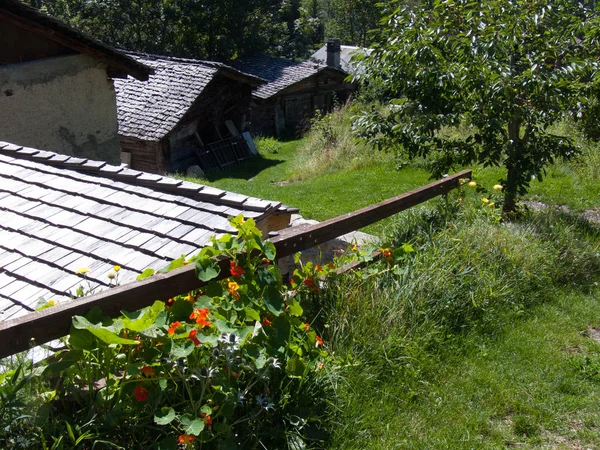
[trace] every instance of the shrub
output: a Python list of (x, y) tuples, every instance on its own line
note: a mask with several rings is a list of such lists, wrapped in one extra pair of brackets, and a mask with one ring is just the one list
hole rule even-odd
[[(316, 331), (313, 298), (319, 290), (317, 277), (325, 274), (331, 269), (307, 265), (295, 271), (290, 288), (284, 284), (276, 265), (274, 245), (262, 241), (253, 219), (245, 220), (240, 216), (231, 222), (238, 230), (238, 236), (226, 235), (214, 241), (189, 262), (195, 264), (198, 277), (208, 283), (205, 287), (152, 305), (135, 312), (124, 312), (116, 319), (105, 317), (97, 307), (84, 317), (75, 316), (66, 350), (59, 352), (43, 370), (43, 377), (36, 381), (36, 394), (44, 399), (45, 415), (38, 417), (32, 448), (100, 447), (105, 448), (196, 448), (207, 442), (211, 448), (260, 448), (304, 447), (307, 439), (323, 439), (321, 429), (326, 420), (323, 403), (333, 360)], [(16, 415), (5, 409), (0, 437), (3, 448), (11, 448)], [(33, 381), (21, 371), (0, 379), (0, 389)], [(214, 257), (222, 255), (232, 258), (227, 279), (217, 280), (220, 270)], [(169, 270), (188, 263), (183, 258), (171, 262)], [(142, 276), (151, 276), (149, 269)]]

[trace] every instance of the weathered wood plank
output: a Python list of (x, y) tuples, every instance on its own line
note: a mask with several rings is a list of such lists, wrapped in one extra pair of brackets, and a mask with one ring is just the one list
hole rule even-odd
[[(157, 299), (166, 299), (205, 285), (195, 275), (194, 266), (187, 266), (165, 274), (159, 274), (147, 279), (116, 287), (85, 298), (0, 323), (0, 358), (28, 349), (32, 344), (41, 344), (68, 334), (73, 315), (85, 315), (93, 306), (99, 306), (108, 316), (117, 316), (122, 309), (132, 311), (150, 305)], [(283, 257), (328, 241), (333, 238), (370, 224), (451, 190), (459, 185), (459, 178), (470, 178), (472, 171), (464, 171), (457, 174), (385, 201), (313, 226), (291, 229), (281, 233), (271, 241), (276, 245), (278, 257)], [(220, 279), (228, 277), (229, 271), (229, 259), (221, 257), (217, 259), (221, 270)]]

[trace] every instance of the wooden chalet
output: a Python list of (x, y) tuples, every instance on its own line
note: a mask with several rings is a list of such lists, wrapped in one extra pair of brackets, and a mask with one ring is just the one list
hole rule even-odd
[(234, 67), (268, 81), (253, 91), (250, 120), (252, 132), (256, 134), (273, 135), (279, 136), (287, 128), (294, 130), (307, 127), (307, 121), (316, 111), (327, 112), (332, 110), (336, 102), (345, 102), (356, 86), (346, 81), (348, 73), (339, 68), (306, 61), (301, 62), (267, 55), (256, 55), (236, 60)]
[(133, 79), (115, 80), (121, 148), (132, 168), (155, 173), (176, 172), (185, 172), (188, 167), (198, 164), (203, 170), (226, 168), (252, 156), (253, 145), (249, 134), (244, 134), (248, 108), (251, 100), (251, 91), (263, 81), (258, 78), (244, 73), (220, 63), (150, 55), (131, 54), (138, 62), (153, 68), (154, 72), (147, 81), (143, 82)]
[[(227, 218), (241, 214), (256, 221), (260, 229), (265, 233), (287, 227), (291, 213), (298, 211), (282, 206), (280, 202), (257, 199), (205, 186), (95, 161), (0, 142), (0, 207), (2, 214), (0, 235), (0, 322), (21, 316), (33, 311), (42, 299), (61, 303), (70, 301), (78, 286), (97, 291), (110, 289), (111, 281), (108, 277), (119, 264), (118, 280), (120, 285), (132, 281), (146, 268), (162, 269), (174, 258), (197, 253), (214, 236), (235, 232)], [(83, 267), (90, 270), (85, 276), (76, 272)]]
[(17, 0), (0, 0), (0, 138), (24, 145), (45, 148), (68, 155), (97, 159), (116, 163), (120, 161), (115, 94), (111, 78), (125, 78), (131, 76), (145, 81), (151, 72), (150, 68), (126, 55)]

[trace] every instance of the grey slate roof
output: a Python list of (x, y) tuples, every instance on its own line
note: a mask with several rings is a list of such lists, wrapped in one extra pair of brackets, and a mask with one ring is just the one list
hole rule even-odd
[[(340, 60), (341, 69), (349, 73), (354, 73), (361, 72), (360, 66), (357, 62), (352, 60), (353, 56), (359, 54), (369, 55), (372, 51), (371, 49), (355, 46), (341, 45)], [(310, 60), (320, 64), (327, 64), (327, 45), (325, 44), (310, 57)]]
[(151, 55), (129, 54), (138, 61), (154, 69), (154, 73), (147, 81), (143, 82), (130, 78), (114, 80), (116, 92), (119, 129), (119, 134), (149, 141), (159, 141), (173, 130), (205, 88), (217, 74), (234, 75), (245, 80), (248, 84), (255, 86), (263, 81), (220, 63)]
[(71, 27), (65, 23), (43, 13), (19, 0), (0, 0), (0, 9), (5, 15), (5, 20), (11, 20), (15, 18), (29, 23), (33, 32), (41, 35), (48, 39), (57, 41), (69, 47), (69, 43), (74, 44), (72, 48), (81, 53), (87, 53), (96, 58), (104, 60), (109, 66), (116, 67), (141, 80), (147, 79), (151, 69), (120, 51), (106, 45), (92, 37)]
[(260, 77), (268, 82), (260, 86), (253, 92), (253, 96), (262, 99), (267, 99), (277, 94), (283, 90), (316, 74), (322, 71), (333, 71), (347, 75), (347, 73), (341, 70), (328, 67), (317, 63), (305, 61), (296, 61), (289, 59), (276, 57), (268, 55), (259, 54), (238, 59), (232, 65), (242, 71)]
[(281, 208), (281, 204), (224, 191), (210, 187), (108, 164), (0, 142), (0, 275), (0, 321), (18, 317), (35, 309), (39, 299), (61, 301), (68, 301), (78, 286), (87, 284), (76, 270), (86, 267), (91, 270), (86, 276), (91, 288), (108, 289), (108, 276), (114, 265), (120, 265), (119, 280), (121, 284), (133, 280), (146, 268), (160, 269), (182, 255), (192, 255), (208, 243), (211, 236), (235, 232), (228, 223), (228, 217), (241, 214), (258, 222)]

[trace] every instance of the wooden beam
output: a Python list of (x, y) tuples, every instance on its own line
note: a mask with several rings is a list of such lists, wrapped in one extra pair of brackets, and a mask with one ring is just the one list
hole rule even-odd
[(288, 255), (304, 249), (310, 248), (350, 232), (364, 227), (442, 194), (446, 193), (458, 186), (460, 179), (471, 177), (471, 170), (467, 170), (398, 196), (344, 215), (339, 216), (314, 225), (305, 225), (283, 230), (275, 237), (271, 239), (277, 249), (277, 255)]
[[(5, 357), (68, 334), (73, 315), (86, 315), (94, 306), (100, 307), (107, 316), (117, 317), (121, 310), (133, 311), (152, 304), (157, 299), (164, 300), (206, 285), (196, 277), (194, 267), (190, 265), (168, 273), (155, 275), (147, 279), (126, 284), (80, 299), (0, 323), (0, 357)], [(363, 227), (454, 189), (459, 185), (459, 178), (471, 178), (471, 171), (467, 170), (393, 198), (315, 225), (289, 228), (270, 240), (275, 244), (279, 258), (322, 244), (334, 238)], [(229, 276), (229, 258), (219, 257), (218, 262), (221, 269), (220, 280)]]

